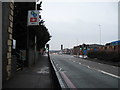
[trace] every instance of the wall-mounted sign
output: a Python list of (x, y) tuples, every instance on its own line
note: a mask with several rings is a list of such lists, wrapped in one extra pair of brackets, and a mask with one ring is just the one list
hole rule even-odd
[(13, 39), (13, 44), (12, 48), (15, 49), (16, 49), (16, 40)]
[(37, 10), (29, 10), (28, 13), (28, 26), (33, 25), (39, 25), (39, 11)]

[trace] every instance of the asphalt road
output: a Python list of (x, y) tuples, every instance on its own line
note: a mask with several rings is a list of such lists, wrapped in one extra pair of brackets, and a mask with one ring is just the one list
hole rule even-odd
[(80, 58), (76, 58), (72, 56), (68, 55), (59, 55), (57, 54), (53, 55), (54, 54), (50, 55), (51, 59), (54, 63), (57, 68), (58, 71), (66, 84), (67, 84), (68, 88), (118, 88), (118, 83), (120, 79), (120, 77), (118, 75), (118, 67), (108, 65), (95, 62), (86, 60)]

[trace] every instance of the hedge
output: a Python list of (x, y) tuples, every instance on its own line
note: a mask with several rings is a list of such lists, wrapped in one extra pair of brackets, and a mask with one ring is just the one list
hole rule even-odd
[(96, 58), (102, 60), (108, 61), (119, 62), (120, 60), (119, 61), (120, 57), (120, 52), (110, 51), (88, 51), (87, 56), (90, 58)]

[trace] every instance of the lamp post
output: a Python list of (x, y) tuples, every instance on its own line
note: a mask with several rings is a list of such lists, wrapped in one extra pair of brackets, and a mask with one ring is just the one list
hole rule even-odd
[(100, 46), (101, 44), (101, 25), (99, 23), (98, 27), (99, 25), (100, 35)]

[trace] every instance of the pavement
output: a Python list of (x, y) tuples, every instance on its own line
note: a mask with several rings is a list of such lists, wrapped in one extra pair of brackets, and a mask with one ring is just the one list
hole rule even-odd
[(56, 79), (53, 74), (52, 72), (53, 72), (51, 68), (52, 68), (50, 62), (48, 58), (48, 56), (39, 56), (37, 64), (35, 66), (28, 68), (24, 68), (23, 70), (16, 72), (15, 76), (9, 80), (2, 84), (4, 85), (2, 87), (3, 89), (8, 88), (49, 88), (49, 90), (52, 89), (50, 90), (55, 90), (52, 88), (57, 88), (56, 83)]

